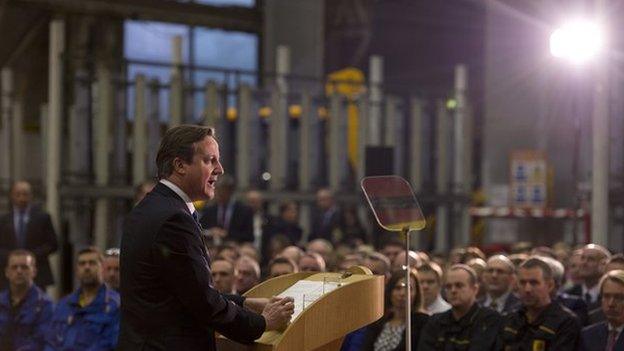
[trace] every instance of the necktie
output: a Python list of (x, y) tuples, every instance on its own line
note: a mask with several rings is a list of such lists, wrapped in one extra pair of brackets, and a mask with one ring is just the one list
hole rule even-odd
[(201, 228), (201, 223), (200, 225), (199, 218), (197, 212), (198, 211), (194, 211), (192, 214), (192, 216), (198, 226)]
[(18, 217), (18, 223), (16, 237), (16, 241), (17, 247), (22, 248), (24, 248), (25, 240), (25, 213), (24, 211), (20, 211)]
[(490, 308), (496, 311), (498, 311), (498, 303), (497, 305), (496, 301), (493, 300), (490, 305)]
[(588, 305), (592, 303), (592, 298), (590, 294), (589, 293), (585, 293), (584, 297), (585, 301)]
[(614, 348), (616, 340), (617, 333), (615, 329), (611, 329), (609, 332), (608, 340), (607, 341), (607, 345), (605, 351), (614, 351)]

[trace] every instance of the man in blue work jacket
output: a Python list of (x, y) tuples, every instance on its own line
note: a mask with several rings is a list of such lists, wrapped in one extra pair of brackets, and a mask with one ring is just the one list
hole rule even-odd
[(9, 252), (5, 275), (9, 284), (8, 288), (0, 292), (0, 350), (8, 350), (33, 351), (42, 349), (44, 342), (44, 334), (49, 324), (53, 311), (53, 305), (51, 299), (38, 287), (33, 283), (36, 275), (36, 260), (33, 253), (26, 250), (19, 249)]
[(103, 281), (102, 270), (103, 257), (99, 250), (93, 247), (89, 247), (78, 252), (76, 274), (81, 286), (73, 293), (63, 299), (59, 302), (52, 318), (51, 324), (46, 334), (46, 346), (45, 351), (74, 351), (83, 350), (96, 351), (113, 350), (117, 343), (120, 315), (119, 310), (120, 302), (118, 293), (106, 286)]

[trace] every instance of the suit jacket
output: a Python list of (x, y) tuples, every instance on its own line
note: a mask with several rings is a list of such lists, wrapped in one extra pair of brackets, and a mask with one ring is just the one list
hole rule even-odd
[[(57, 239), (50, 215), (37, 206), (31, 206), (29, 214), (29, 220), (25, 228), (25, 247), (23, 248), (33, 252), (36, 257), (37, 265), (37, 275), (35, 281), (37, 286), (44, 287), (54, 284), (54, 279), (49, 265), (48, 256), (57, 250)], [(9, 252), (17, 248), (14, 220), (14, 213), (12, 209), (11, 211), (0, 218), (0, 259), (3, 269), (6, 265)], [(4, 274), (0, 274), (3, 286), (7, 285)]]
[(236, 304), (216, 291), (212, 286), (209, 257), (203, 243), (199, 224), (194, 220), (185, 202), (166, 185), (160, 183), (129, 213), (124, 226), (121, 248), (121, 297), (123, 302), (121, 308), (121, 328), (117, 350), (215, 350), (214, 330), (237, 342), (251, 343), (265, 331), (264, 317), (238, 306), (245, 300), (239, 297)]
[(586, 302), (578, 296), (572, 295), (565, 293), (559, 293), (556, 298), (555, 301), (559, 303), (563, 306), (574, 312), (579, 319), (582, 326), (588, 325), (588, 311)]
[[(503, 315), (517, 311), (522, 305), (522, 304), (519, 298), (512, 292), (510, 292), (507, 297), (504, 304), (502, 312)], [(489, 307), (490, 306), (485, 306), (485, 304), (487, 297), (482, 298), (478, 300), (479, 305), (487, 307)]]
[[(254, 242), (253, 229), (253, 211), (251, 208), (239, 201), (234, 201), (231, 215), (226, 226), (228, 234), (225, 239), (240, 242)], [(219, 204), (212, 204), (203, 211), (200, 221), (201, 225), (206, 229), (214, 227), (224, 227), (218, 220)]]
[[(581, 338), (577, 350), (582, 351), (605, 350), (607, 345), (609, 331), (607, 322), (602, 322), (585, 327), (581, 332)], [(620, 350), (624, 350), (624, 333), (620, 333), (613, 349), (615, 351)]]
[[(567, 294), (577, 296), (584, 300), (585, 302), (583, 295), (582, 285), (578, 284), (577, 284), (564, 291)], [(586, 302), (587, 308), (587, 309), (590, 313), (594, 310), (601, 307), (601, 296), (598, 296), (597, 300), (595, 302), (588, 304)]]
[(342, 241), (343, 237), (334, 237), (334, 232), (336, 229), (340, 229), (340, 220), (341, 215), (338, 207), (334, 207), (326, 212), (321, 211), (317, 208), (313, 209), (311, 221), (311, 232), (308, 239), (311, 241), (318, 238), (325, 239), (335, 244)]

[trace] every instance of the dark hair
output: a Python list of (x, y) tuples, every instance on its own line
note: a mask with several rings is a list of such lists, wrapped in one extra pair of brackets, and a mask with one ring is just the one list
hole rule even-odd
[(32, 262), (35, 267), (36, 265), (36, 258), (33, 252), (23, 249), (16, 249), (9, 252), (6, 263), (8, 266), (8, 263), (11, 257), (20, 256), (29, 256), (32, 258)]
[(553, 279), (553, 272), (551, 267), (546, 261), (539, 257), (531, 257), (520, 265), (520, 269), (527, 269), (538, 268), (542, 271), (543, 277), (545, 280), (549, 279)]
[(429, 262), (419, 266), (417, 269), (419, 273), (424, 272), (432, 272), (436, 275), (438, 283), (439, 284), (441, 285), (442, 280), (443, 276), (443, 271), (442, 269), (437, 263), (433, 262)]
[(93, 246), (89, 246), (79, 250), (76, 256), (78, 258), (83, 255), (86, 254), (94, 253), (97, 254), (98, 260), (101, 262), (103, 262), (103, 256), (100, 250), (97, 248)]
[[(386, 312), (390, 311), (391, 303), (392, 292), (401, 279), (405, 278), (405, 270), (398, 270), (393, 272), (386, 286), (385, 291), (385, 300)], [(415, 280), (415, 289), (416, 295), (412, 304), (412, 314), (422, 309), (423, 305), (423, 299), (422, 290), (417, 270), (413, 268), (410, 268), (410, 278)]]
[(279, 204), (279, 213), (280, 215), (284, 213), (288, 208), (290, 206), (295, 206), (296, 209), (298, 207), (297, 202), (296, 202), (292, 200), (285, 200)]
[(290, 265), (293, 269), (293, 273), (298, 271), (298, 266), (295, 262), (288, 258), (283, 256), (277, 256), (269, 262), (268, 266), (269, 270), (273, 265), (280, 264), (286, 264)]
[(209, 127), (193, 125), (180, 125), (168, 130), (163, 137), (160, 144), (156, 159), (158, 179), (163, 179), (169, 177), (173, 172), (173, 162), (175, 158), (179, 158), (187, 163), (191, 163), (195, 151), (195, 143), (201, 141), (207, 136), (215, 137), (215, 133), (213, 128)]
[(465, 264), (455, 264), (449, 268), (449, 272), (452, 271), (462, 270), (469, 274), (469, 282), (472, 286), (478, 283), (478, 276), (474, 269), (469, 266)]
[(610, 258), (607, 263), (620, 263), (624, 264), (624, 256), (622, 253), (617, 253)]

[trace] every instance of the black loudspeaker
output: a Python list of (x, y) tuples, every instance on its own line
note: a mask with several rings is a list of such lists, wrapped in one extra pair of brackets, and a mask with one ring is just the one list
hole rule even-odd
[(371, 176), (390, 175), (394, 173), (394, 149), (391, 147), (366, 146), (365, 163), (365, 176)]

